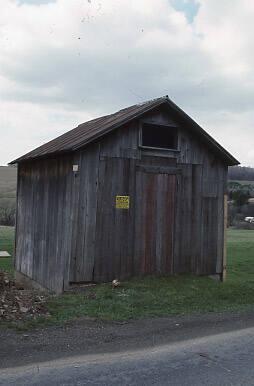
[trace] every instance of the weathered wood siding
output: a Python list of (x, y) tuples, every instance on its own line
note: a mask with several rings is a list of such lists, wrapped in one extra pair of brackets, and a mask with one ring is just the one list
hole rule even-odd
[[(157, 110), (119, 129), (81, 151), (77, 151), (71, 156), (65, 156), (19, 165), (16, 252), (16, 269), (37, 281), (45, 287), (59, 292), (68, 287), (69, 282), (109, 281), (117, 277), (121, 279), (140, 274), (153, 273), (176, 273), (191, 272), (199, 274), (221, 274), (223, 263), (224, 226), (223, 219), (224, 211), (223, 198), (226, 190), (227, 166), (221, 161), (196, 137), (188, 132), (188, 127), (162, 110)], [(150, 122), (178, 127), (178, 151), (172, 151), (144, 149), (139, 147), (139, 128), (141, 122)], [(130, 195), (130, 210), (121, 210), (115, 208), (115, 195)], [(79, 171), (73, 174), (72, 167), (73, 163), (79, 165)]]
[[(95, 256), (94, 281), (108, 281), (117, 277), (121, 278), (130, 276), (132, 274), (133, 256), (134, 220), (135, 210), (135, 202), (133, 198), (135, 193), (135, 164), (132, 159), (116, 158), (106, 159), (100, 161), (99, 181), (96, 228), (96, 245)], [(129, 210), (117, 210), (115, 207), (115, 199), (116, 195), (129, 195), (131, 198)]]
[[(163, 111), (158, 111), (158, 113), (151, 113), (147, 115), (143, 121), (154, 122), (165, 125), (172, 125), (178, 127), (178, 146), (179, 152), (172, 153), (170, 159), (165, 151), (161, 151), (169, 165), (174, 158), (177, 165), (182, 171), (181, 175), (177, 175), (176, 211), (174, 233), (174, 265), (173, 272), (177, 273), (188, 272), (192, 272), (198, 274), (222, 274), (222, 269), (224, 233), (223, 219), (224, 209), (223, 198), (226, 191), (227, 171), (227, 166), (219, 159), (196, 137), (188, 132), (188, 128), (183, 125)], [(149, 153), (144, 150), (144, 154)]]
[(75, 162), (79, 167), (79, 172), (75, 176), (75, 185), (73, 188), (73, 193), (72, 200), (74, 214), (73, 212), (72, 246), (70, 266), (69, 279), (70, 282), (77, 282), (92, 281), (95, 259), (96, 229), (97, 197), (99, 170), (99, 143), (91, 146), (85, 151), (78, 153)]
[(165, 173), (160, 173), (152, 172), (153, 169), (145, 171), (137, 170), (136, 177), (136, 192), (135, 201), (136, 205), (135, 212), (135, 222), (134, 253), (135, 261), (134, 271), (135, 275), (146, 274), (169, 274), (173, 273), (173, 243), (174, 233), (175, 211), (176, 175), (167, 173), (165, 169)]
[(66, 261), (69, 260), (71, 245), (71, 240), (72, 218), (73, 214), (71, 200), (70, 200), (73, 183), (72, 162), (72, 157), (60, 157), (56, 159), (19, 164), (19, 188), (17, 202), (17, 220), (16, 257), (15, 262), (16, 270), (32, 278), (46, 288), (59, 292), (63, 291), (63, 280)]

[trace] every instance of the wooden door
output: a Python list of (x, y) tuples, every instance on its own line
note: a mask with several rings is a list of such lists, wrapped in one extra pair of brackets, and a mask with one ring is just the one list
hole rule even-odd
[(173, 236), (174, 228), (175, 206), (176, 175), (151, 173), (142, 171), (137, 171), (136, 176), (135, 222), (135, 260), (134, 265), (136, 274), (154, 274), (152, 273), (167, 274), (172, 273), (173, 267)]

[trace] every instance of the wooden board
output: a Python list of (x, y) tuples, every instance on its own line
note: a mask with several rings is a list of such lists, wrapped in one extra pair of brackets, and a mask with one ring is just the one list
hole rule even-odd
[[(99, 181), (97, 211), (96, 226), (96, 241), (95, 254), (94, 281), (109, 281), (118, 278), (118, 279), (130, 277), (133, 271), (133, 244), (134, 222), (134, 209), (135, 162), (133, 159), (109, 158), (100, 161)], [(116, 196), (129, 196), (129, 209), (123, 208), (116, 208)]]
[(135, 233), (134, 270), (136, 275), (143, 274), (155, 274), (153, 273), (167, 274), (172, 273), (173, 265), (173, 239), (174, 221), (175, 199), (176, 176), (167, 174), (158, 174), (146, 173), (141, 171), (137, 171), (136, 176), (136, 194), (135, 217)]
[(224, 224), (223, 243), (223, 265), (222, 270), (223, 268), (222, 275), (222, 281), (225, 281), (227, 272), (226, 270), (227, 268), (227, 230), (228, 212), (228, 196), (226, 193), (224, 196)]
[(218, 230), (217, 223), (218, 225), (218, 210), (217, 212), (218, 204), (218, 199), (216, 198), (204, 197), (202, 203), (202, 210), (203, 214), (202, 217), (203, 221), (202, 226), (202, 258), (200, 270), (200, 274), (216, 274), (217, 252)]
[(192, 172), (192, 165), (181, 164), (182, 174), (179, 176), (177, 176), (177, 187), (176, 210), (175, 212), (176, 220), (174, 242), (174, 273), (180, 273), (191, 272), (192, 262), (192, 245), (193, 247), (192, 238), (192, 231), (193, 229), (192, 224), (193, 204), (192, 195), (193, 191), (192, 184), (193, 179)]
[(98, 145), (93, 145), (88, 151), (80, 153), (79, 166), (79, 173), (75, 175), (75, 178), (73, 186), (73, 207), (74, 213), (73, 224), (72, 249), (70, 265), (69, 280), (71, 282), (89, 282), (93, 281), (94, 269), (95, 243), (96, 218), (97, 202), (97, 198), (98, 176), (99, 170), (98, 166), (99, 162), (99, 149)]
[[(69, 282), (109, 281), (115, 278), (126, 278), (135, 274), (154, 273), (176, 273), (191, 272), (199, 274), (221, 274), (225, 263), (223, 256), (224, 226), (224, 195), (226, 191), (227, 169), (225, 164), (179, 122), (178, 131), (178, 152), (165, 152), (143, 149), (139, 147), (139, 134), (140, 122), (135, 120), (82, 150), (69, 155), (61, 155), (19, 165), (16, 232), (16, 269), (37, 281), (45, 287), (58, 292), (68, 288)], [(155, 110), (143, 117), (143, 121), (164, 124), (174, 124), (174, 118), (164, 111)], [(116, 208), (116, 196), (129, 196), (128, 206)], [(73, 172), (73, 165), (78, 165), (78, 171)]]
[(21, 165), (19, 169), (19, 189), (17, 205), (17, 228), (15, 268), (19, 271), (35, 280), (44, 287), (59, 292), (63, 291), (66, 263), (69, 259), (72, 232), (71, 231), (71, 199), (70, 188), (72, 185), (72, 157), (59, 157), (58, 159), (54, 159), (38, 161)]

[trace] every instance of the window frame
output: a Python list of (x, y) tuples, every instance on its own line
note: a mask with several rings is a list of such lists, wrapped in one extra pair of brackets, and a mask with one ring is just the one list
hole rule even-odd
[[(174, 152), (179, 153), (179, 143), (178, 126), (174, 125), (159, 124), (153, 121), (140, 121), (139, 130), (139, 148), (146, 150), (154, 150), (168, 152)], [(143, 125), (145, 124), (152, 125), (162, 127), (172, 128), (176, 130), (177, 132), (176, 137), (176, 148), (175, 148), (155, 147), (143, 145)]]

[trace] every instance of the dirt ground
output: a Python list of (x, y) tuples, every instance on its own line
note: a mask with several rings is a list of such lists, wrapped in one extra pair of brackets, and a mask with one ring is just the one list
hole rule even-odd
[(29, 290), (22, 288), (18, 286), (7, 272), (0, 271), (0, 321), (8, 322), (15, 321), (15, 322), (22, 321), (31, 320), (36, 318), (40, 316), (45, 316), (49, 315), (48, 311), (45, 304), (47, 297), (40, 292), (33, 290)]
[(106, 322), (85, 318), (69, 323), (64, 326), (58, 326), (36, 329), (23, 333), (8, 329), (4, 329), (0, 330), (0, 340), (1, 344), (0, 357), (0, 368), (4, 368), (42, 362), (60, 358), (86, 354), (108, 353), (115, 352), (152, 347), (173, 342), (235, 330), (242, 329), (254, 326), (254, 310), (252, 311), (237, 313), (224, 313), (218, 314), (214, 313), (202, 315), (169, 317), (137, 320), (122, 323), (118, 322)]

